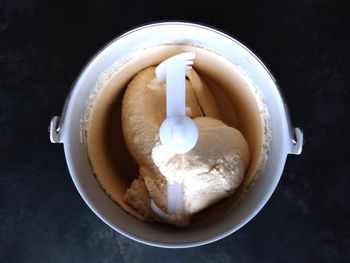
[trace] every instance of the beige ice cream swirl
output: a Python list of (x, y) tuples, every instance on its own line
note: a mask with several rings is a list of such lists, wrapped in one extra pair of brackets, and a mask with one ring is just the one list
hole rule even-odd
[[(129, 84), (123, 99), (122, 116), (122, 124), (124, 137), (129, 151), (138, 164), (140, 174), (127, 191), (123, 200), (138, 211), (142, 218), (156, 221), (165, 222), (179, 226), (185, 226), (191, 224), (191, 216), (233, 194), (241, 183), (250, 160), (250, 155), (248, 145), (242, 134), (236, 129), (228, 126), (222, 122), (214, 98), (205, 83), (193, 69), (188, 71), (186, 79), (186, 99), (187, 115), (193, 119), (198, 127), (199, 137), (196, 146), (189, 152), (182, 154), (176, 154), (160, 143), (159, 136), (159, 128), (166, 117), (165, 110), (165, 84), (156, 80), (155, 67), (150, 67), (138, 73)], [(182, 188), (182, 206), (173, 213), (167, 213), (167, 184), (174, 181), (180, 183)], [(153, 201), (157, 209), (150, 205)]]

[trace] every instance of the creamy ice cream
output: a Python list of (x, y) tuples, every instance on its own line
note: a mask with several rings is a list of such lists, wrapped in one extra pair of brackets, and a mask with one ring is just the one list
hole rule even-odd
[(168, 180), (182, 183), (184, 188), (184, 201), (185, 211), (190, 214), (196, 213), (234, 192), (243, 180), (244, 174), (249, 162), (249, 149), (243, 137), (239, 131), (226, 125), (222, 122), (208, 117), (199, 117), (194, 120), (199, 128), (199, 139), (197, 144), (194, 149), (184, 154), (175, 154), (166, 147), (160, 143), (156, 144), (152, 152), (152, 159), (159, 170)]
[[(134, 180), (124, 197), (125, 202), (139, 212), (142, 218), (164, 222), (182, 226), (190, 224), (191, 216), (221, 200), (233, 194), (242, 181), (250, 160), (250, 155), (248, 145), (242, 134), (236, 129), (228, 126), (222, 122), (215, 100), (205, 83), (194, 70), (188, 71), (186, 83), (186, 103), (188, 116), (194, 119), (198, 127), (199, 133), (198, 143), (192, 150), (184, 154), (175, 154), (160, 143), (159, 136), (159, 128), (165, 117), (165, 84), (156, 80), (154, 67), (150, 67), (137, 74), (129, 84), (123, 99), (122, 118), (123, 133), (127, 147), (139, 166), (139, 177)], [(176, 187), (181, 188), (181, 204), (174, 213), (167, 213), (167, 195), (168, 187), (176, 183)]]

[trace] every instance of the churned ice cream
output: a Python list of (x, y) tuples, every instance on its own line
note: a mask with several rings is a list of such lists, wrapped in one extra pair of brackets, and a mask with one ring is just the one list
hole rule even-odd
[[(194, 120), (198, 128), (199, 134), (198, 142), (192, 150), (183, 154), (176, 154), (160, 143), (159, 136), (159, 129), (166, 116), (165, 110), (166, 96), (165, 83), (157, 81), (155, 74), (155, 67), (149, 67), (136, 75), (128, 85), (122, 104), (122, 123), (123, 133), (128, 150), (139, 166), (139, 176), (134, 180), (124, 196), (124, 201), (138, 212), (142, 219), (169, 223), (180, 226), (190, 225), (192, 216), (234, 193), (241, 184), (250, 161), (250, 154), (247, 142), (240, 131), (227, 125), (222, 121), (214, 98), (206, 84), (193, 69), (187, 72), (186, 81), (186, 114)], [(167, 205), (169, 187), (176, 187), (181, 197), (181, 201), (174, 211), (170, 212)]]
[(199, 128), (199, 139), (194, 149), (184, 154), (174, 154), (160, 143), (156, 144), (152, 152), (152, 159), (162, 175), (166, 177), (168, 181), (180, 182), (183, 187), (183, 211), (180, 212), (190, 215), (197, 213), (220, 200), (232, 194), (238, 187), (243, 180), (244, 174), (249, 162), (249, 149), (243, 137), (238, 130), (227, 126), (223, 122), (207, 117), (199, 117), (194, 120)]

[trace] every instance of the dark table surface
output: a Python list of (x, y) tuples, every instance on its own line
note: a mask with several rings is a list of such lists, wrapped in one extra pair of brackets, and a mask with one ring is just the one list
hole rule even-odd
[[(349, 109), (350, 105), (349, 65), (350, 57), (350, 8), (349, 1), (325, 0), (252, 1), (228, 1), (224, 4), (217, 1), (183, 1), (156, 3), (149, 1), (74, 1), (15, 0), (0, 2), (0, 262), (210, 262), (350, 262), (350, 237), (349, 233), (350, 201)], [(236, 37), (257, 53), (270, 68), (279, 82), (289, 106), (294, 126), (302, 127), (306, 136), (303, 155), (289, 157), (281, 180), (273, 196), (261, 212), (243, 228), (231, 236), (212, 244), (192, 249), (176, 250), (155, 248), (134, 242), (113, 231), (95, 216), (85, 204), (74, 187), (65, 162), (62, 146), (49, 143), (47, 128), (51, 116), (60, 114), (65, 98), (74, 79), (92, 54), (107, 42), (119, 34), (138, 25), (152, 21), (177, 19), (196, 21), (217, 27)]]

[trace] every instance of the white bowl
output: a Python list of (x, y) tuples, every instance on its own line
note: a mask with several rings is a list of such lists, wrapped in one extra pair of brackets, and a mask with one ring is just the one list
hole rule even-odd
[[(98, 52), (85, 67), (76, 80), (66, 101), (62, 115), (53, 117), (50, 126), (50, 138), (52, 142), (64, 144), (64, 151), (71, 176), (78, 191), (87, 204), (105, 223), (118, 232), (132, 239), (149, 245), (172, 248), (192, 247), (206, 244), (220, 239), (235, 232), (253, 218), (264, 206), (274, 191), (280, 179), (285, 163), (288, 154), (300, 154), (302, 148), (303, 138), (302, 132), (297, 128), (292, 128), (289, 119), (287, 108), (280, 91), (273, 76), (257, 56), (245, 46), (233, 38), (215, 29), (192, 23), (168, 22), (147, 25), (132, 30), (113, 40)], [(86, 147), (82, 142), (81, 119), (83, 115), (88, 97), (100, 74), (108, 68), (117, 60), (141, 45), (149, 46), (153, 44), (166, 43), (177, 38), (201, 44), (223, 55), (236, 63), (249, 74), (263, 94), (270, 119), (271, 137), (268, 160), (262, 176), (258, 179), (245, 198), (229, 213), (217, 221), (176, 231), (168, 227), (158, 224), (143, 222), (128, 214), (107, 196), (94, 177), (87, 156)]]

